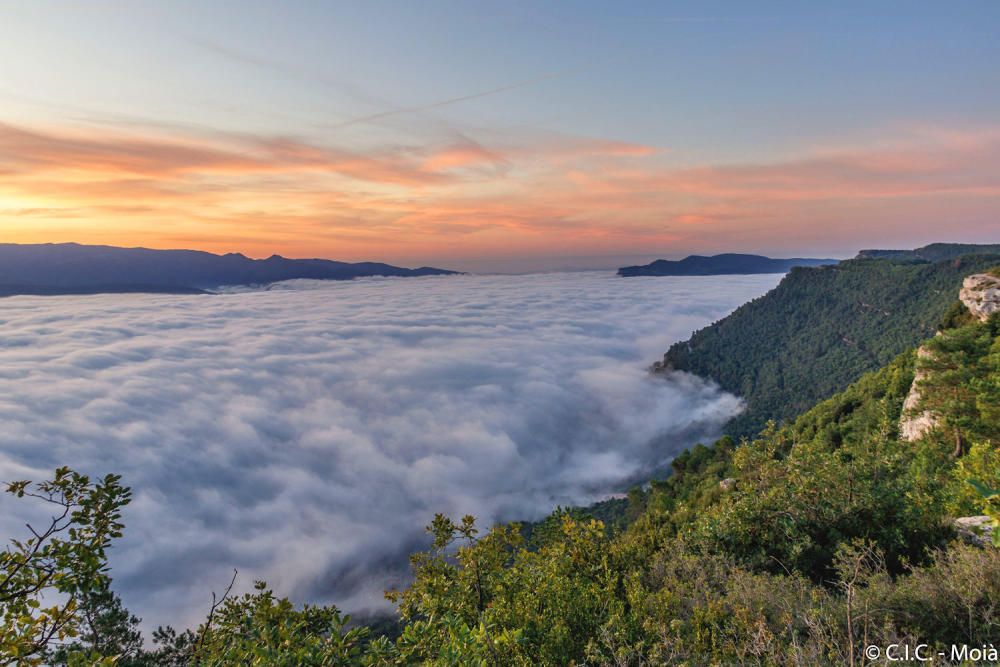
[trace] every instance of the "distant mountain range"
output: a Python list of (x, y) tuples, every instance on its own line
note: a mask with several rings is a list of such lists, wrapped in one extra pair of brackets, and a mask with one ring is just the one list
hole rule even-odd
[(936, 262), (968, 254), (995, 254), (1000, 255), (1000, 244), (973, 244), (936, 243), (911, 250), (887, 249), (868, 249), (859, 251), (855, 259), (886, 259)]
[(802, 258), (774, 259), (759, 255), (726, 253), (712, 256), (692, 255), (678, 261), (659, 259), (647, 265), (623, 267), (618, 270), (618, 275), (625, 277), (648, 276), (692, 276), (746, 274), (786, 273), (792, 268), (800, 266), (815, 266), (837, 264), (839, 260), (833, 259)]
[(20, 294), (83, 294), (113, 292), (198, 293), (229, 285), (266, 284), (293, 279), (348, 280), (361, 277), (380, 276), (410, 277), (455, 274), (459, 272), (429, 267), (410, 269), (374, 262), (349, 263), (320, 259), (289, 259), (276, 255), (259, 261), (237, 253), (221, 255), (191, 250), (160, 250), (63, 243), (59, 244), (0, 244), (0, 296)]

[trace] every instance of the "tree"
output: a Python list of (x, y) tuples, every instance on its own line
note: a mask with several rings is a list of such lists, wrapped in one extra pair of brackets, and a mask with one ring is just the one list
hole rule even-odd
[(333, 606), (306, 606), (299, 610), (286, 598), (278, 599), (263, 581), (254, 584), (254, 592), (233, 598), (225, 594), (219, 603), (214, 604), (208, 618), (198, 631), (193, 645), (190, 649), (190, 664), (204, 666), (249, 665), (298, 667), (363, 664), (368, 629), (363, 627), (348, 629), (349, 617), (343, 615)]
[(978, 394), (977, 405), (982, 418), (982, 422), (986, 427), (982, 436), (995, 443), (1000, 442), (1000, 335), (1000, 316), (994, 316), (988, 323), (994, 339), (990, 349), (990, 353), (983, 361), (983, 374), (974, 384)]
[(80, 603), (107, 586), (107, 550), (112, 540), (122, 535), (121, 510), (131, 499), (130, 490), (120, 484), (120, 476), (108, 475), (98, 482), (92, 482), (88, 477), (64, 467), (56, 470), (52, 479), (35, 484), (27, 480), (9, 483), (6, 490), (15, 497), (36, 499), (54, 512), (45, 527), (27, 526), (30, 536), (23, 540), (13, 540), (0, 555), (0, 664), (37, 665), (43, 662), (46, 651), (55, 644), (78, 637), (85, 624)]
[(981, 419), (977, 403), (978, 393), (975, 388), (975, 383), (983, 374), (983, 360), (989, 349), (992, 338), (989, 331), (980, 326), (969, 326), (947, 332), (932, 339), (925, 345), (929, 353), (920, 359), (918, 367), (926, 373), (920, 382), (921, 398), (917, 407), (918, 412), (929, 411), (938, 417), (943, 428), (951, 434), (955, 445), (953, 456), (958, 457), (965, 453), (967, 436), (977, 434)]
[(436, 537), (431, 551), (413, 556), (414, 582), (406, 591), (389, 593), (390, 599), (398, 602), (405, 628), (396, 645), (402, 664), (459, 665), (526, 665), (605, 664), (603, 659), (590, 660), (589, 654), (620, 640), (622, 632), (603, 633), (606, 621), (623, 613), (621, 572), (613, 566), (606, 529), (600, 521), (578, 521), (564, 513), (559, 536), (552, 535), (536, 550), (525, 550), (517, 524), (497, 525), (480, 537), (473, 518), (467, 515), (459, 524), (438, 514), (429, 530)]
[(983, 509), (987, 516), (989, 516), (992, 524), (991, 540), (994, 546), (1000, 547), (1000, 489), (995, 489), (983, 484), (979, 481), (970, 479), (968, 481), (976, 490), (981, 496), (983, 500)]
[(46, 658), (50, 665), (71, 665), (76, 655), (99, 656), (114, 656), (116, 667), (137, 667), (148, 664), (161, 664), (149, 662), (147, 654), (143, 650), (143, 641), (139, 625), (141, 620), (129, 612), (106, 582), (103, 586), (86, 592), (79, 598), (78, 611), (81, 618), (80, 633), (76, 641), (58, 647)]

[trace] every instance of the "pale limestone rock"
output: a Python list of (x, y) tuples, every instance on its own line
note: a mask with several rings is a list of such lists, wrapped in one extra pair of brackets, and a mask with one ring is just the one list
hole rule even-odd
[(975, 274), (965, 278), (959, 294), (959, 298), (972, 314), (982, 321), (986, 321), (992, 314), (1000, 312), (1000, 278), (987, 274)]
[[(915, 373), (913, 382), (903, 405), (903, 410), (900, 422), (900, 438), (904, 441), (912, 442), (920, 438), (937, 425), (937, 418), (929, 411), (915, 412), (921, 399), (921, 394), (919, 384), (926, 376), (926, 372), (918, 368)], [(918, 359), (925, 359), (930, 356), (930, 351), (922, 345), (917, 352)]]
[(736, 482), (736, 478), (725, 478), (719, 482), (720, 489), (724, 491), (729, 491), (735, 488)]
[[(987, 274), (974, 274), (965, 278), (958, 297), (972, 314), (981, 321), (986, 321), (992, 314), (1000, 312), (1000, 278)], [(919, 382), (926, 377), (926, 373), (918, 369), (915, 374), (913, 383), (903, 405), (903, 412), (900, 422), (900, 438), (905, 441), (913, 441), (920, 438), (937, 425), (937, 418), (930, 411), (915, 412), (921, 398)], [(926, 359), (931, 352), (923, 346), (918, 349), (918, 358)]]
[(953, 524), (960, 538), (967, 543), (979, 546), (988, 546), (992, 544), (992, 540), (993, 525), (990, 517), (985, 515), (976, 516), (962, 517), (954, 519)]

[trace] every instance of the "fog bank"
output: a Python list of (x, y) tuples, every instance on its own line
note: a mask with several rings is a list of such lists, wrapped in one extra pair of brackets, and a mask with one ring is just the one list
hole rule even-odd
[[(125, 512), (126, 536), (111, 552), (115, 587), (131, 610), (144, 617), (146, 629), (158, 623), (193, 624), (206, 612), (212, 589), (222, 589), (236, 566), (241, 589), (262, 578), (298, 602), (334, 602), (351, 611), (376, 606), (435, 512), (478, 515), (483, 521), (544, 516), (555, 504), (587, 503), (662, 464), (695, 439), (711, 437), (739, 408), (739, 400), (692, 376), (650, 378), (645, 369), (672, 343), (776, 285), (780, 275), (621, 279), (594, 272), (516, 276), (467, 276), (327, 282), (293, 281), (265, 291), (240, 291), (214, 296), (108, 295), (78, 297), (16, 297), (0, 300), (0, 477), (40, 479), (62, 464), (96, 474), (119, 472), (136, 496)], [(22, 536), (25, 500), (0, 499), (0, 537)]]

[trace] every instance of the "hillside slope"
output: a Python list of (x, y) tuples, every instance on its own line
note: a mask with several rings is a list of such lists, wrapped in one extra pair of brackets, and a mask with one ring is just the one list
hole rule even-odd
[(726, 432), (736, 436), (756, 434), (769, 419), (785, 420), (800, 413), (813, 404), (846, 387), (864, 373), (889, 363), (895, 356), (933, 334), (948, 306), (954, 302), (965, 276), (1000, 264), (1000, 255), (969, 255), (936, 263), (909, 259), (857, 259), (826, 267), (793, 269), (772, 292), (744, 305), (724, 319), (696, 332), (689, 340), (672, 345), (653, 371), (682, 370), (715, 380), (722, 388), (746, 398), (748, 410), (730, 423)]
[[(579, 510), (559, 510), (535, 527), (526, 545), (516, 526), (497, 526), (480, 538), (470, 516), (458, 524), (438, 515), (432, 527), (436, 547), (413, 558), (416, 579), (410, 588), (396, 594), (404, 628), (392, 654), (431, 663), (439, 655), (473, 656), (487, 663), (496, 652), (505, 657), (497, 664), (707, 664), (828, 665), (861, 664), (866, 646), (926, 644), (929, 654), (945, 652), (950, 664), (975, 662), (948, 652), (951, 645), (988, 646), (1000, 630), (1000, 552), (980, 536), (962, 533), (969, 523), (996, 528), (983, 511), (1000, 516), (979, 489), (1000, 485), (1000, 315), (984, 321), (957, 316), (958, 325), (924, 343), (933, 353), (919, 359), (912, 348), (783, 427), (768, 426), (756, 439), (739, 444), (727, 436), (710, 447), (697, 446), (676, 459), (672, 477), (629, 494), (627, 528), (616, 532)], [(917, 407), (934, 411), (940, 426), (914, 442), (899, 439), (898, 426), (912, 378), (921, 370), (928, 399)], [(955, 434), (964, 446), (953, 453)], [(459, 541), (457, 553), (446, 547)]]

